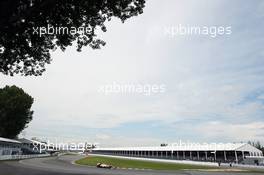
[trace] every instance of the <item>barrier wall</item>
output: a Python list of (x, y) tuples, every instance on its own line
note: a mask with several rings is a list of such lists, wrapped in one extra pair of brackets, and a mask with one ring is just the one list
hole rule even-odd
[(51, 155), (49, 154), (38, 154), (34, 155), (6, 155), (0, 156), (0, 160), (18, 160), (23, 159), (36, 158), (47, 157)]

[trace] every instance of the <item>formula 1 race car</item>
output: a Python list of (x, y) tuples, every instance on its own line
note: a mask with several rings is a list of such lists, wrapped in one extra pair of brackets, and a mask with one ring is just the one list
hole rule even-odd
[(109, 165), (101, 163), (97, 163), (96, 167), (99, 168), (105, 168), (110, 169), (114, 166), (110, 165)]

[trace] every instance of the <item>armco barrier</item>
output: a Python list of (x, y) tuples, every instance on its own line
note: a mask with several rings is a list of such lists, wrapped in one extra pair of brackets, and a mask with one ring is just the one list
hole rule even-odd
[(36, 158), (47, 157), (51, 155), (48, 154), (38, 154), (34, 155), (6, 155), (0, 156), (0, 160), (18, 160), (23, 159)]

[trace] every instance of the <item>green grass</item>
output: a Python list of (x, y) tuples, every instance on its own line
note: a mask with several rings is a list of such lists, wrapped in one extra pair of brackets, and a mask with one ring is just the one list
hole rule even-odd
[(216, 167), (205, 166), (195, 165), (181, 164), (171, 163), (155, 162), (139, 160), (132, 160), (117, 158), (106, 157), (98, 156), (90, 156), (76, 161), (75, 163), (82, 165), (95, 166), (96, 166), (97, 163), (103, 163), (111, 165), (115, 167), (124, 168), (133, 168), (144, 169), (163, 170), (174, 170), (193, 169), (216, 169)]

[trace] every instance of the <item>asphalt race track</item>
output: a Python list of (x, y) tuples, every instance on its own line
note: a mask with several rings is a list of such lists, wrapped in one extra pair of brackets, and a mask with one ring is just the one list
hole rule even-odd
[[(106, 169), (99, 169), (97, 168), (78, 165), (74, 165), (72, 162), (83, 157), (81, 156), (66, 155), (68, 156), (54, 157), (44, 158), (30, 159), (19, 161), (4, 161), (0, 162), (0, 175), (233, 175), (231, 174), (238, 175), (255, 175), (252, 173), (238, 173), (210, 172), (188, 171), (179, 171), (175, 172), (163, 171), (141, 170), (128, 170), (110, 169), (112, 170)], [(257, 175), (260, 173), (254, 173)]]

